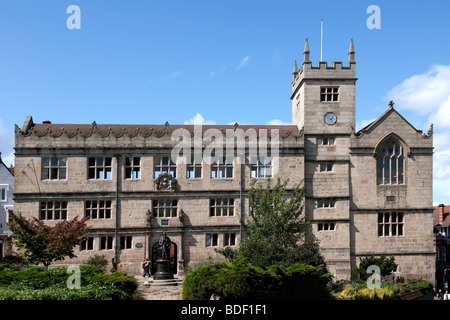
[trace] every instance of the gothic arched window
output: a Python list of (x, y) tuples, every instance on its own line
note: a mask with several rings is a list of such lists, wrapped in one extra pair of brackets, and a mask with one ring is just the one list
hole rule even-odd
[(396, 185), (405, 183), (405, 149), (401, 143), (395, 138), (391, 137), (380, 143), (376, 150), (377, 172), (377, 185)]

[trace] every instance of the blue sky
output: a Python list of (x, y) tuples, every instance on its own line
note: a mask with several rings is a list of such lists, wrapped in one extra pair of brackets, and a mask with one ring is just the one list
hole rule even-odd
[[(313, 64), (320, 60), (320, 20), (324, 19), (323, 61), (347, 61), (350, 38), (354, 39), (357, 65), (356, 118), (359, 128), (380, 116), (388, 107), (389, 100), (394, 100), (396, 109), (417, 128), (427, 132), (432, 122), (435, 130), (434, 202), (450, 204), (450, 148), (447, 144), (450, 134), (450, 44), (448, 40), (450, 3), (446, 1), (325, 1), (173, 1), (51, 0), (45, 1), (1, 0), (0, 5), (0, 149), (4, 162), (13, 161), (12, 155), (14, 124), (21, 126), (27, 115), (32, 115), (36, 122), (50, 120), (55, 123), (135, 123), (162, 124), (167, 121), (174, 124), (185, 123), (197, 116), (211, 123), (227, 124), (236, 122), (247, 124), (291, 123), (291, 84), (294, 59), (301, 65), (305, 38), (308, 37)], [(69, 5), (78, 5), (81, 11), (81, 29), (68, 29), (66, 23), (71, 14), (66, 12)], [(371, 14), (366, 12), (369, 5), (377, 5), (381, 11), (381, 29), (369, 29), (366, 23)]]

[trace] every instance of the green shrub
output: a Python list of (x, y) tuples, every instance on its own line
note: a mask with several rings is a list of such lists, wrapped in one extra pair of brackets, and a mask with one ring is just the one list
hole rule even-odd
[(84, 266), (80, 266), (81, 285), (81, 289), (67, 289), (67, 280), (70, 275), (67, 271), (66, 267), (47, 269), (43, 267), (34, 267), (21, 271), (17, 271), (6, 269), (0, 271), (0, 300), (85, 300), (124, 299), (131, 299), (138, 285), (137, 280), (132, 276), (127, 276), (120, 272), (116, 272), (112, 274), (107, 274), (102, 268), (95, 266)]
[(429, 282), (424, 280), (418, 281), (414, 280), (412, 282), (407, 280), (400, 283), (394, 283), (385, 281), (381, 283), (380, 289), (368, 289), (365, 282), (348, 282), (341, 291), (333, 293), (334, 297), (339, 300), (368, 300), (391, 299), (395, 299), (399, 296), (414, 291), (420, 291), (425, 292), (433, 289), (433, 285)]
[(28, 266), (28, 264), (24, 258), (20, 256), (7, 256), (3, 257), (0, 257), (0, 271), (4, 269), (18, 270), (22, 270)]
[(211, 263), (202, 265), (189, 271), (186, 275), (183, 285), (182, 297), (186, 300), (208, 300), (212, 294), (218, 295), (223, 299), (259, 299), (280, 300), (303, 299), (301, 300), (314, 299), (329, 299), (330, 295), (327, 289), (327, 284), (331, 278), (330, 273), (323, 274), (323, 266), (316, 267), (302, 264), (294, 264), (288, 267), (278, 264), (267, 267), (260, 266), (256, 267), (243, 261), (242, 258), (232, 262)]

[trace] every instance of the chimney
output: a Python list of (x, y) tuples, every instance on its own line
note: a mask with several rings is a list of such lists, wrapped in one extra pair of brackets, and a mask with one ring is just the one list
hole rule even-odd
[(443, 204), (439, 204), (439, 222), (442, 226), (444, 219), (444, 211), (445, 205)]

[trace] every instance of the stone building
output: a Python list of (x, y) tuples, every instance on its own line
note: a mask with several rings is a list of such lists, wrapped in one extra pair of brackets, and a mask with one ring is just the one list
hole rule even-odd
[[(65, 263), (80, 263), (95, 254), (104, 254), (109, 260), (115, 257), (123, 269), (139, 274), (141, 261), (152, 254), (159, 238), (165, 231), (172, 241), (172, 270), (179, 274), (189, 265), (216, 255), (214, 249), (238, 245), (241, 237), (240, 218), (248, 216), (249, 204), (246, 195), (253, 179), (265, 186), (267, 177), (290, 179), (290, 186), (303, 180), (306, 188), (305, 211), (335, 280), (355, 278), (353, 270), (360, 258), (372, 253), (394, 255), (399, 266), (396, 275), (408, 278), (424, 278), (433, 281), (435, 254), (433, 230), (432, 183), (432, 129), (426, 135), (408, 123), (390, 104), (386, 112), (362, 130), (355, 132), (355, 97), (356, 73), (355, 52), (351, 41), (348, 64), (320, 62), (313, 67), (306, 40), (302, 67), (298, 69), (295, 62), (292, 83), (292, 125), (269, 126), (217, 125), (158, 125), (74, 124), (34, 123), (31, 116), (26, 118), (22, 128), (16, 127), (15, 156), (15, 207), (25, 216), (43, 219), (50, 224), (61, 219), (89, 215), (89, 236), (80, 246), (76, 259)], [(174, 161), (174, 149), (176, 155), (184, 155)]]
[(8, 168), (2, 160), (0, 152), (0, 257), (5, 256), (11, 248), (10, 241), (9, 241), (11, 234), (7, 225), (8, 219), (8, 210), (13, 210), (13, 202), (14, 180), (14, 168)]

